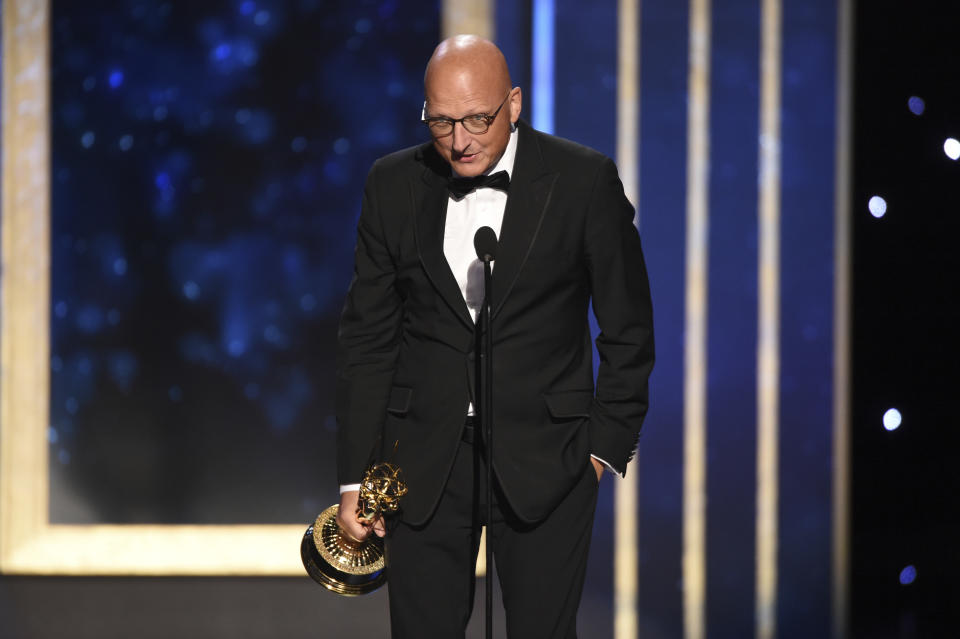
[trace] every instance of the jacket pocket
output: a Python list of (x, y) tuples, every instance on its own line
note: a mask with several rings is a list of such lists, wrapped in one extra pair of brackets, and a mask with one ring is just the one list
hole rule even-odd
[(589, 418), (593, 399), (593, 389), (585, 390), (562, 391), (544, 394), (544, 399), (550, 415), (555, 419)]
[(392, 386), (387, 406), (387, 412), (393, 415), (402, 417), (408, 413), (412, 396), (412, 389), (398, 386)]

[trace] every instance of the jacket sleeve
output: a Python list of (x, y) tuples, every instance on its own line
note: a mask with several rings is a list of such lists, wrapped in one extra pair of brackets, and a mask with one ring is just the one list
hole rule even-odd
[(598, 172), (591, 199), (585, 229), (585, 242), (593, 308), (600, 330), (596, 343), (600, 361), (597, 373), (597, 386), (589, 423), (591, 453), (607, 462), (621, 474), (625, 474), (627, 465), (635, 451), (641, 426), (648, 409), (648, 380), (654, 361), (653, 322), (649, 284), (639, 235), (633, 223), (634, 210), (626, 198), (614, 163), (606, 157)]
[(337, 433), (337, 477), (341, 485), (359, 482), (381, 434), (398, 354), (402, 316), (402, 300), (396, 286), (396, 268), (385, 236), (380, 199), (377, 189), (377, 167), (376, 163), (367, 178), (358, 226), (354, 271), (340, 320), (338, 336), (336, 397)]

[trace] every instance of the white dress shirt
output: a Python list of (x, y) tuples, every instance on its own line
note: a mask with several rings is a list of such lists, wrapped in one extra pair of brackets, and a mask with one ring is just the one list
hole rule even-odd
[[(499, 239), (508, 193), (494, 188), (484, 187), (475, 190), (458, 199), (451, 194), (448, 199), (443, 248), (445, 257), (457, 282), (472, 317), (476, 321), (484, 297), (484, 273), (483, 264), (477, 256), (474, 244), (474, 237), (478, 229), (484, 226), (491, 227)], [(511, 134), (506, 149), (498, 162), (487, 174), (505, 171), (511, 178), (515, 159), (518, 133), (514, 130)], [(473, 413), (471, 406), (469, 414)]]

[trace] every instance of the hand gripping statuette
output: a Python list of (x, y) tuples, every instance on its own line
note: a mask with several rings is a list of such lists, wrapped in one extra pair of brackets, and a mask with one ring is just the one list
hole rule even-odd
[[(317, 582), (335, 593), (346, 596), (354, 596), (370, 593), (384, 584), (387, 578), (384, 556), (383, 539), (373, 534), (364, 540), (356, 540), (340, 528), (336, 521), (339, 505), (334, 504), (323, 511), (307, 529), (301, 541), (301, 557), (307, 573)], [(364, 474), (359, 491), (358, 516), (367, 521), (372, 521), (382, 514), (392, 514), (398, 511), (401, 497), (406, 494), (407, 488), (400, 476), (400, 469), (390, 463), (382, 462), (370, 465)]]

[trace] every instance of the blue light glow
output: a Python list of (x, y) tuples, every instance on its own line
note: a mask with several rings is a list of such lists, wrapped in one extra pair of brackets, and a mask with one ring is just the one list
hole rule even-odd
[(165, 172), (160, 172), (155, 175), (154, 183), (157, 189), (164, 190), (172, 188), (172, 184), (171, 179), (169, 174)]
[(232, 52), (232, 46), (228, 43), (220, 43), (213, 49), (212, 54), (213, 58), (218, 61), (223, 61), (227, 60), (230, 56)]
[(200, 288), (198, 284), (192, 281), (189, 281), (183, 284), (183, 292), (185, 297), (191, 301), (195, 300), (199, 297), (200, 293)]
[(532, 81), (533, 105), (532, 124), (536, 129), (548, 133), (554, 133), (554, 61), (555, 9), (554, 0), (534, 0), (533, 11), (532, 68)]
[(917, 96), (911, 96), (908, 101), (908, 107), (911, 112), (915, 115), (919, 116), (923, 114), (925, 110), (925, 101), (921, 98)]
[(235, 357), (239, 357), (243, 355), (246, 351), (246, 344), (243, 340), (239, 339), (234, 339), (229, 342), (228, 347), (228, 351), (231, 356)]
[(901, 585), (909, 585), (913, 583), (916, 579), (917, 575), (917, 571), (915, 566), (911, 565), (907, 565), (900, 573), (899, 577), (899, 581)]
[(83, 307), (77, 312), (75, 321), (77, 329), (82, 333), (93, 334), (100, 331), (104, 322), (104, 314), (98, 306), (92, 305), (88, 305)]
[(351, 144), (348, 138), (340, 138), (336, 139), (333, 146), (334, 152), (339, 155), (343, 155), (349, 152)]
[(81, 135), (81, 145), (85, 148), (90, 148), (94, 144), (95, 140), (95, 134), (91, 131), (87, 131)]
[(108, 77), (108, 82), (109, 86), (113, 89), (119, 88), (123, 84), (124, 80), (124, 74), (122, 70), (117, 69), (111, 71)]

